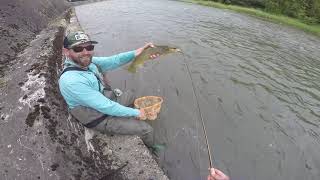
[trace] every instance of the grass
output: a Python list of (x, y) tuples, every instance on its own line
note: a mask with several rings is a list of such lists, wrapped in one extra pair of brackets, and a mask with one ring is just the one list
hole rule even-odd
[(274, 14), (268, 13), (264, 11), (252, 8), (248, 8), (234, 5), (228, 5), (211, 1), (197, 0), (182, 0), (180, 1), (198, 4), (208, 6), (222, 9), (226, 9), (241, 13), (247, 14), (256, 17), (273, 22), (281, 24), (283, 24), (303, 30), (303, 31), (311, 33), (319, 37), (320, 37), (320, 24), (314, 25), (307, 24), (303, 22), (300, 20), (281, 15)]

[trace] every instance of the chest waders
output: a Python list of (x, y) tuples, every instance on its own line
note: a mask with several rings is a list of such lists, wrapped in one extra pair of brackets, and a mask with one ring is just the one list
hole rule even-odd
[[(82, 106), (78, 106), (70, 110), (70, 113), (80, 122), (86, 127), (89, 128), (93, 128), (95, 127), (102, 122), (106, 118), (110, 116), (105, 114), (104, 114), (92, 108)], [(111, 86), (107, 84), (103, 83), (103, 82), (97, 74), (91, 71), (88, 71), (94, 73), (94, 74), (97, 79), (99, 86), (99, 91), (105, 96), (110, 99), (113, 100), (117, 97), (121, 96), (122, 92), (118, 89), (112, 90)], [(60, 75), (60, 76), (64, 73), (68, 71), (87, 71), (79, 67), (68, 67), (64, 69)], [(103, 88), (101, 88), (101, 83), (103, 86)], [(104, 93), (101, 92), (106, 92)]]

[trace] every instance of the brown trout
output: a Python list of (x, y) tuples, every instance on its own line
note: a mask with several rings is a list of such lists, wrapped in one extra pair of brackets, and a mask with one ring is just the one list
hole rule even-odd
[(182, 52), (180, 49), (166, 46), (156, 46), (156, 45), (153, 47), (149, 47), (144, 50), (143, 51), (140, 55), (135, 58), (128, 68), (128, 71), (132, 73), (135, 73), (138, 66), (144, 64), (144, 62), (151, 59), (150, 56), (153, 55), (158, 55), (160, 56), (165, 55), (171, 53), (178, 52)]

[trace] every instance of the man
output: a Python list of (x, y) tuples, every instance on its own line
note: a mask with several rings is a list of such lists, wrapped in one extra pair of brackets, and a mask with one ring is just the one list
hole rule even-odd
[[(64, 64), (64, 70), (61, 75), (59, 81), (59, 87), (62, 95), (68, 105), (70, 113), (81, 123), (88, 128), (94, 129), (103, 133), (108, 134), (139, 135), (147, 146), (152, 146), (153, 142), (153, 128), (142, 120), (146, 118), (144, 111), (128, 107), (127, 106), (133, 103), (133, 96), (128, 92), (123, 93), (117, 89), (113, 89), (103, 81), (103, 77), (102, 73), (119, 67), (131, 61), (143, 51), (147, 47), (153, 47), (152, 43), (148, 43), (141, 48), (135, 50), (108, 57), (94, 57), (94, 45), (98, 42), (90, 40), (89, 36), (82, 31), (69, 33), (65, 38), (63, 52), (66, 58)], [(152, 55), (151, 58), (156, 58), (158, 55)]]

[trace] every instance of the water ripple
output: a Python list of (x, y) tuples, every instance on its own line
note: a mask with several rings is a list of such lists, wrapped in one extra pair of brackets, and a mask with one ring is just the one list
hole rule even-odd
[[(193, 156), (200, 156), (196, 151), (198, 145), (186, 136), (172, 137), (182, 126), (193, 126), (198, 117), (194, 110), (194, 99), (183, 58), (189, 64), (196, 88), (200, 98), (199, 102), (206, 121), (210, 143), (214, 148), (215, 164), (224, 170), (228, 170), (231, 177), (247, 179), (318, 179), (320, 172), (317, 166), (320, 160), (311, 149), (320, 149), (319, 131), (320, 121), (320, 39), (304, 33), (298, 30), (228, 11), (172, 1), (117, 0), (76, 7), (78, 17), (83, 27), (96, 39), (100, 41), (96, 52), (100, 54), (109, 54), (139, 47), (148, 40), (160, 44), (167, 44), (179, 47), (183, 50), (185, 56), (167, 56), (158, 63), (147, 63), (153, 68), (145, 68), (133, 77), (121, 71), (112, 77), (117, 80), (126, 80), (128, 88), (135, 88), (139, 90), (139, 95), (152, 94), (161, 87), (159, 94), (167, 99), (160, 119), (156, 123), (156, 136), (161, 139), (163, 128), (168, 134), (164, 139), (177, 142), (170, 145), (165, 153), (170, 159), (163, 160), (163, 165), (169, 164), (166, 168), (173, 179), (198, 179), (198, 170), (204, 179), (207, 173), (207, 168), (199, 158)], [(173, 149), (188, 149), (190, 153), (175, 153)], [(206, 159), (205, 153), (201, 153), (201, 159)], [(205, 144), (199, 144), (202, 149)]]

